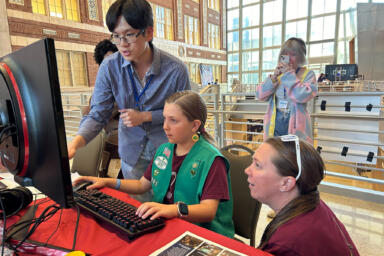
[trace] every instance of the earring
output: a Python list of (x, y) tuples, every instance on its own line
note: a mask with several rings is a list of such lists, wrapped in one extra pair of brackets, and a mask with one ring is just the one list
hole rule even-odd
[(198, 134), (194, 134), (192, 137), (192, 141), (195, 142), (196, 142), (200, 139), (199, 138)]

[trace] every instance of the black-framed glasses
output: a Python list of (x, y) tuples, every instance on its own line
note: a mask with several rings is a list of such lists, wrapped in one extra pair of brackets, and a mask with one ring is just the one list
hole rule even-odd
[(123, 39), (126, 43), (135, 43), (140, 34), (144, 34), (145, 29), (141, 30), (137, 33), (129, 33), (123, 36), (120, 36), (116, 34), (111, 34), (111, 38), (110, 39), (112, 43), (116, 45), (120, 45)]
[(290, 134), (286, 135), (280, 136), (278, 137), (284, 142), (289, 142), (294, 141), (295, 143), (296, 153), (296, 157), (298, 168), (298, 173), (296, 177), (295, 176), (296, 181), (300, 178), (302, 170), (301, 171), (301, 164), (300, 145), (298, 136)]

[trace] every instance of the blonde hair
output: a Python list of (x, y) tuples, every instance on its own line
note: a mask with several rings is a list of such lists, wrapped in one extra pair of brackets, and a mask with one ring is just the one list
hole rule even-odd
[(296, 57), (297, 62), (296, 60), (298, 66), (304, 66), (306, 63), (306, 45), (304, 41), (302, 39), (293, 37), (287, 40), (282, 46), (279, 55), (279, 59), (280, 61), (282, 55), (286, 55), (289, 53), (293, 53)]

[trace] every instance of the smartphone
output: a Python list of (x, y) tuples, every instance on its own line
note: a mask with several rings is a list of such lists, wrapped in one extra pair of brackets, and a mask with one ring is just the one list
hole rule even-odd
[(281, 55), (280, 62), (285, 63), (287, 63), (288, 64), (290, 60), (290, 56), (288, 55)]

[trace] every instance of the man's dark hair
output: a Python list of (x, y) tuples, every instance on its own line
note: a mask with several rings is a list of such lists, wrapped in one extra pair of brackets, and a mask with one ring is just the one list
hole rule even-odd
[(108, 10), (106, 17), (107, 26), (110, 32), (113, 32), (117, 24), (118, 18), (121, 16), (123, 16), (128, 24), (133, 28), (143, 30), (149, 27), (153, 27), (153, 16), (152, 9), (149, 3), (145, 0), (117, 0), (112, 4)]
[(110, 51), (114, 53), (114, 52), (118, 51), (117, 47), (110, 41), (106, 39), (101, 41), (96, 45), (94, 53), (94, 58), (97, 64), (100, 65), (102, 62), (106, 53), (107, 53)]

